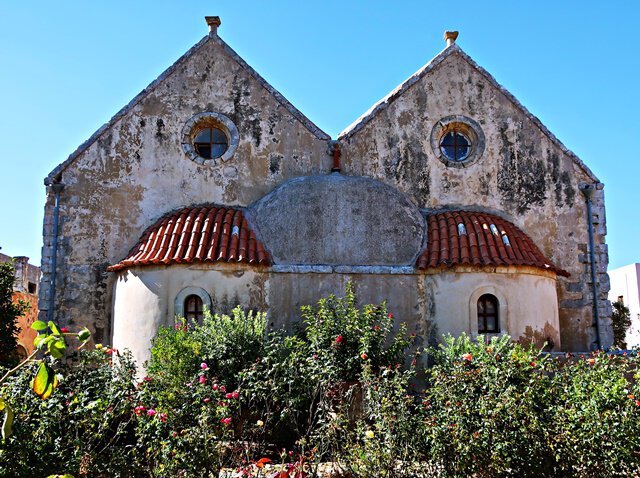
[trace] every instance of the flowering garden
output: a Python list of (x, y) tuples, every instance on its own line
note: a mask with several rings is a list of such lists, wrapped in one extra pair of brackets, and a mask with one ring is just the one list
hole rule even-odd
[[(383, 304), (357, 307), (355, 294), (348, 287), (344, 297), (329, 297), (302, 309), (303, 327), (290, 333), (267, 331), (265, 316), (235, 309), (231, 316), (207, 314), (201, 325), (182, 322), (158, 332), (144, 378), (139, 379), (129, 354), (101, 345), (77, 351), (73, 361), (62, 362), (49, 356), (45, 365), (35, 363), (21, 368), (0, 385), (0, 397), (15, 414), (11, 432), (0, 442), (0, 476), (38, 478), (57, 474), (76, 477), (249, 477), (300, 478), (316, 476), (339, 477), (635, 477), (640, 467), (640, 392), (637, 355), (597, 353), (584, 357), (556, 357), (511, 342), (506, 336), (489, 342), (447, 337), (440, 347), (420, 347), (403, 326), (394, 327), (394, 319)], [(45, 400), (33, 392), (41, 366), (56, 372)], [(77, 346), (78, 335), (61, 329), (52, 343), (63, 337), (69, 346)]]

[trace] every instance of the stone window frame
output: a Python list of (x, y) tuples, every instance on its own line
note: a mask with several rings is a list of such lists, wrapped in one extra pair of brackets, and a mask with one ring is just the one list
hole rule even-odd
[(212, 305), (212, 301), (210, 296), (206, 290), (202, 288), (194, 286), (189, 286), (182, 289), (176, 296), (174, 302), (174, 317), (184, 317), (184, 306), (186, 298), (191, 295), (196, 295), (202, 300), (203, 306), (203, 310), (207, 309), (207, 310), (211, 311)]
[[(479, 124), (474, 120), (468, 117), (461, 115), (452, 115), (443, 118), (436, 122), (432, 129), (430, 139), (431, 148), (438, 159), (448, 167), (461, 168), (465, 168), (479, 160), (484, 152), (486, 142), (484, 134)], [(465, 159), (460, 161), (451, 160), (442, 153), (440, 144), (445, 135), (451, 131), (459, 132), (468, 138), (471, 144), (471, 149)]]
[[(239, 144), (239, 133), (237, 128), (231, 119), (221, 113), (215, 112), (202, 112), (191, 117), (185, 124), (182, 130), (182, 138), (181, 143), (183, 151), (188, 158), (200, 165), (216, 165), (219, 160), (225, 162), (231, 159), (236, 151)], [(211, 127), (219, 129), (224, 132), (228, 140), (228, 145), (227, 149), (221, 157), (208, 159), (199, 156), (194, 147), (194, 140), (200, 129)]]
[[(509, 326), (508, 303), (505, 295), (500, 289), (493, 285), (485, 285), (474, 290), (469, 299), (469, 336), (474, 339), (480, 335), (491, 338), (490, 337), (509, 334)], [(477, 305), (479, 298), (486, 294), (494, 295), (498, 301), (498, 306), (499, 332), (495, 333), (478, 333), (478, 322)]]

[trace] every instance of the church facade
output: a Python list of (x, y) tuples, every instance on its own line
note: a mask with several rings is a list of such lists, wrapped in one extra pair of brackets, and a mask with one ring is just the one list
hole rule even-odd
[(210, 33), (136, 97), (45, 179), (48, 191), (45, 213), (40, 311), (66, 326), (89, 326), (96, 340), (131, 349), (141, 364), (148, 356), (148, 347), (159, 326), (173, 324), (177, 315), (198, 321), (204, 308), (224, 312), (237, 305), (266, 312), (273, 327), (289, 326), (299, 318), (299, 307), (331, 293), (340, 294), (350, 281), (363, 304), (387, 300), (394, 317), (427, 342), (445, 333), (478, 335), (509, 334), (516, 340), (546, 343), (551, 350), (583, 350), (611, 345), (603, 186), (594, 174), (486, 71), (475, 63), (455, 42), (455, 35), (449, 32), (445, 49), (333, 140), (275, 90), (218, 36), (219, 18), (207, 17)]

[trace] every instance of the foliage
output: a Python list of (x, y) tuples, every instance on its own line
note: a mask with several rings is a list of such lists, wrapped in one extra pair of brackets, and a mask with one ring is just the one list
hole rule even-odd
[(13, 302), (13, 288), (15, 281), (15, 268), (12, 261), (0, 263), (0, 366), (5, 366), (15, 364), (16, 358), (14, 352), (17, 346), (16, 338), (18, 333), (17, 318), (24, 314), (29, 305), (22, 301)]
[(476, 343), (464, 336), (457, 339), (447, 338), (442, 349), (434, 354), (436, 363), (429, 371), (430, 382), (425, 392), (424, 425), (421, 429), (425, 448), (432, 462), (443, 469), (442, 476), (461, 477), (465, 476), (490, 477), (514, 476), (583, 477), (631, 476), (631, 470), (640, 467), (640, 433), (640, 401), (635, 399), (639, 392), (637, 378), (629, 380), (631, 372), (637, 367), (638, 357), (624, 357), (601, 353), (585, 357), (552, 357), (537, 350), (510, 343), (508, 337), (493, 339), (487, 347), (480, 337)]
[(611, 317), (613, 332), (614, 346), (621, 348), (626, 348), (626, 333), (631, 325), (631, 321), (629, 308), (625, 306), (623, 301), (620, 299), (612, 303), (612, 317)]
[[(265, 317), (237, 310), (230, 316), (208, 316), (201, 325), (178, 322), (178, 327), (162, 329), (154, 343), (147, 376), (136, 384), (136, 368), (129, 355), (105, 347), (80, 352), (76, 362), (56, 366), (60, 386), (46, 401), (33, 394), (32, 378), (42, 363), (28, 362), (1, 384), (0, 394), (17, 415), (14, 434), (0, 443), (0, 476), (43, 476), (55, 472), (81, 477), (208, 477), (219, 476), (286, 478), (315, 477), (321, 462), (333, 462), (334, 471), (352, 477), (530, 477), (570, 478), (636, 476), (640, 465), (640, 393), (637, 355), (596, 353), (577, 357), (546, 354), (537, 349), (512, 343), (508, 337), (494, 337), (487, 345), (483, 338), (447, 337), (439, 348), (427, 350), (429, 367), (425, 368), (406, 355), (410, 341), (383, 305), (359, 307), (350, 287), (343, 298), (331, 296), (303, 310), (303, 327), (292, 335), (279, 331), (265, 333)], [(50, 351), (46, 365), (51, 367), (58, 341), (68, 335), (44, 323), (48, 330), (38, 342)]]
[[(130, 446), (135, 429), (131, 410), (136, 391), (132, 381), (136, 369), (129, 355), (119, 355), (118, 360), (112, 360), (112, 349), (101, 348), (93, 351), (81, 351), (75, 364), (59, 365), (60, 383), (58, 390), (46, 400), (37, 397), (31, 389), (31, 377), (39, 365), (34, 363), (28, 365), (6, 383), (2, 389), (16, 415), (13, 435), (4, 440), (0, 448), (0, 476), (26, 477), (47, 476), (53, 472), (63, 472), (78, 476), (131, 476), (135, 468), (135, 461), (131, 459), (133, 450)], [(51, 365), (51, 358), (46, 362)]]
[(203, 362), (209, 363), (210, 374), (230, 386), (237, 387), (238, 373), (262, 355), (266, 339), (266, 318), (264, 313), (245, 312), (241, 307), (236, 307), (230, 316), (214, 314), (205, 309), (203, 324), (189, 323), (183, 319), (178, 319), (173, 327), (161, 327), (153, 343), (150, 360), (147, 366), (148, 374), (170, 389), (181, 389), (192, 377), (193, 371)]
[(351, 386), (361, 381), (364, 369), (379, 370), (381, 366), (404, 363), (404, 352), (410, 344), (404, 324), (394, 333), (394, 321), (385, 304), (357, 307), (357, 299), (350, 284), (347, 284), (344, 297), (333, 296), (319, 300), (316, 307), (302, 307), (303, 327), (292, 337), (280, 332), (271, 334), (263, 357), (242, 373), (241, 387), (247, 400), (247, 408), (260, 411), (260, 415), (253, 414), (252, 418), (263, 420), (272, 433), (264, 437), (271, 441), (290, 441), (315, 439), (318, 449), (317, 457), (322, 457), (324, 452), (335, 447), (325, 439), (333, 432), (336, 404), (350, 400), (355, 391)]

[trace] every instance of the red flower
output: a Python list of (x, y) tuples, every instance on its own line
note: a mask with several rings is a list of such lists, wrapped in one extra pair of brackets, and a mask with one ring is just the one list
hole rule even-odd
[(227, 417), (222, 419), (221, 418), (220, 422), (227, 425), (231, 423), (231, 418), (229, 417)]
[(65, 327), (61, 327), (63, 328), (60, 328), (60, 332), (63, 333), (69, 333), (69, 329)]
[(219, 389), (221, 393), (225, 393), (226, 391), (226, 387), (223, 385), (222, 384), (219, 388)]
[(374, 331), (378, 331), (380, 330), (380, 326), (378, 325), (374, 325), (373, 328)]
[(635, 400), (635, 402), (636, 406), (640, 406), (640, 400)]
[(227, 393), (225, 396), (226, 399), (231, 399), (232, 397), (232, 393)]
[(367, 360), (368, 357), (366, 353), (363, 352), (361, 355), (362, 360)]
[(211, 398), (204, 398), (203, 401), (205, 403), (209, 403), (210, 399)]
[(206, 383), (206, 377), (202, 375), (202, 376), (199, 377), (199, 383), (202, 384)]
[(589, 358), (588, 360), (587, 358), (587, 362), (589, 365), (593, 365), (595, 363), (595, 359), (593, 358)]
[(235, 390), (232, 394), (232, 398), (234, 399), (238, 399), (239, 397), (239, 393), (236, 391)]
[(530, 363), (531, 367), (535, 368), (536, 366), (536, 362), (532, 362)]
[(217, 391), (219, 387), (217, 383), (216, 385), (215, 382), (212, 386), (212, 390), (216, 391), (216, 389)]
[(159, 415), (158, 413), (158, 417), (162, 422), (166, 422), (168, 417), (166, 413), (160, 413)]
[(391, 313), (389, 313), (388, 316), (389, 319), (393, 319), (393, 314)]
[(342, 335), (338, 335), (335, 339), (335, 341), (337, 344), (341, 344), (343, 342), (343, 338)]
[(473, 359), (473, 357), (471, 353), (466, 353), (462, 355), (462, 359), (468, 362), (471, 362)]

